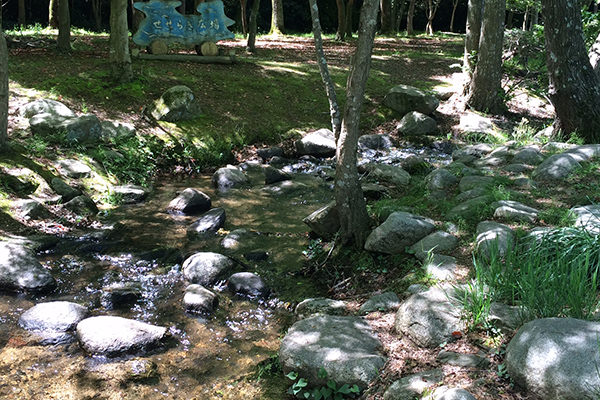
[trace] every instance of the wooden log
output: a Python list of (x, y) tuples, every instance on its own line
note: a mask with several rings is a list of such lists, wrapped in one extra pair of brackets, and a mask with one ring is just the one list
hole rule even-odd
[(159, 55), (139, 53), (136, 58), (146, 60), (174, 61), (183, 62), (192, 62), (208, 64), (214, 63), (217, 64), (232, 64), (236, 62), (236, 56), (201, 56), (195, 55), (177, 54)]

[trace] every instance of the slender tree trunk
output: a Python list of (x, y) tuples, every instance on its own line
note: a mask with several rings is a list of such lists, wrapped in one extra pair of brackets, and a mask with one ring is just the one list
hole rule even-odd
[(55, 29), (58, 28), (58, 4), (59, 0), (50, 0), (49, 3), (49, 15), (48, 26)]
[(249, 22), (249, 33), (247, 43), (247, 51), (253, 53), (255, 50), (255, 43), (257, 31), (257, 20), (259, 9), (260, 4), (260, 0), (253, 0), (251, 12)]
[(404, 11), (406, 6), (406, 0), (398, 0), (399, 4), (394, 23), (395, 27), (395, 29), (394, 27), (395, 32), (400, 32), (402, 21), (404, 15)]
[(475, 65), (474, 61), (476, 60), (480, 39), (484, 0), (468, 0), (468, 6), (466, 26), (465, 45), (463, 68), (468, 74), (472, 74)]
[(111, 0), (110, 27), (110, 54), (109, 58), (112, 66), (112, 75), (115, 80), (122, 83), (131, 81), (133, 76), (130, 57), (127, 18), (127, 0)]
[(530, 29), (530, 31), (533, 27), (534, 26), (539, 24), (539, 14), (540, 12), (535, 6), (532, 11), (532, 16), (531, 20)]
[(380, 16), (381, 30), (381, 34), (388, 34), (392, 32), (392, 9), (391, 0), (380, 0)]
[(95, 23), (96, 28), (97, 32), (102, 30), (102, 1), (100, 0), (91, 0), (92, 6), (93, 15)]
[(413, 22), (415, 7), (415, 0), (410, 0), (407, 16), (407, 23), (406, 31), (409, 36), (414, 34)]
[(19, 26), (24, 27), (26, 26), (26, 13), (25, 0), (18, 0), (18, 22)]
[(336, 206), (340, 220), (340, 234), (339, 238), (343, 244), (352, 243), (358, 248), (362, 248), (370, 228), (370, 223), (362, 190), (358, 177), (357, 164), (357, 145), (359, 134), (359, 128), (360, 116), (363, 103), (366, 83), (369, 73), (373, 46), (377, 22), (378, 0), (365, 0), (361, 11), (358, 42), (351, 67), (346, 90), (346, 99), (340, 135), (337, 141), (335, 192)]
[(555, 133), (570, 134), (575, 132), (589, 143), (600, 143), (600, 80), (593, 70), (586, 52), (583, 36), (583, 32), (580, 3), (573, 0), (542, 0), (542, 14), (545, 28), (546, 52), (546, 58), (549, 76), (549, 97), (555, 109), (556, 119), (554, 126)]
[(1, 8), (0, 11), (0, 153), (7, 151), (8, 138), (7, 134), (8, 118), (8, 54), (7, 45), (2, 27), (2, 23)]
[(530, 14), (530, 10), (528, 6), (525, 11), (524, 16), (522, 27), (522, 30), (526, 31), (528, 29)]
[(506, 25), (506, 29), (511, 29), (513, 26), (514, 13), (511, 9), (508, 13)]
[(427, 6), (427, 15), (426, 34), (428, 35), (432, 35), (434, 34), (433, 25), (433, 21), (435, 17), (439, 3), (438, 0), (427, 0), (426, 4)]
[(486, 0), (484, 9), (477, 63), (469, 87), (467, 98), (467, 104), (472, 108), (479, 111), (500, 114), (505, 110), (501, 85), (502, 75), (502, 57), (505, 9), (505, 0)]
[(241, 21), (243, 35), (246, 36), (248, 32), (247, 20), (246, 15), (246, 10), (247, 0), (240, 0)]
[(453, 0), (453, 6), (451, 14), (450, 26), (449, 27), (450, 32), (454, 32), (454, 27), (455, 15), (458, 3), (458, 0)]
[(332, 129), (337, 140), (339, 137), (341, 126), (341, 115), (339, 109), (335, 87), (329, 71), (323, 48), (323, 41), (318, 8), (316, 0), (309, 0), (311, 14), (313, 35), (314, 36), (316, 55), (317, 61), (322, 79), (325, 86), (327, 96), (329, 103)]
[(57, 50), (63, 53), (67, 53), (71, 51), (70, 36), (70, 21), (69, 0), (59, 0), (59, 29), (57, 43)]
[(348, 0), (346, 6), (346, 19), (345, 30), (346, 36), (352, 38), (353, 28), (353, 18), (354, 0)]
[[(335, 40), (340, 41), (344, 41), (346, 33), (346, 11), (345, 0), (336, 0), (338, 22)], [(314, 20), (313, 22), (313, 34), (314, 32)], [(312, 9), (311, 12), (312, 15)]]
[(272, 11), (271, 28), (269, 34), (274, 35), (280, 35), (284, 33), (284, 24), (283, 5), (282, 0), (271, 0), (272, 6)]

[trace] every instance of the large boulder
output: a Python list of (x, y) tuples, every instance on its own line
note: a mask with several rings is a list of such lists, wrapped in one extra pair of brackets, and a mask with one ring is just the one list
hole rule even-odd
[(199, 102), (193, 92), (189, 87), (183, 85), (179, 85), (170, 88), (163, 93), (160, 98), (156, 100), (146, 108), (145, 113), (155, 119), (159, 121), (175, 122), (192, 119), (198, 117), (201, 113)]
[(43, 113), (32, 116), (29, 121), (32, 133), (43, 136), (52, 135), (64, 135), (65, 140), (68, 144), (75, 145), (93, 145), (98, 143), (102, 137), (102, 127), (99, 119), (94, 114), (88, 114), (77, 117), (71, 117), (67, 118), (58, 115), (47, 113)]
[(240, 168), (230, 165), (220, 168), (213, 174), (212, 178), (212, 182), (214, 186), (221, 190), (228, 190), (226, 189), (247, 185), (249, 182), (248, 178)]
[(489, 259), (494, 255), (500, 257), (504, 257), (513, 247), (515, 243), (515, 236), (513, 231), (509, 226), (491, 221), (483, 221), (478, 224), (476, 230), (476, 251), (482, 256)]
[(340, 223), (335, 201), (332, 202), (327, 205), (320, 208), (303, 219), (303, 222), (309, 226), (311, 230), (321, 237), (326, 238), (331, 238), (337, 233), (340, 228)]
[(4, 242), (0, 242), (0, 289), (16, 290), (35, 291), (47, 290), (55, 286), (55, 281), (48, 271), (40, 264), (31, 250), (21, 245)]
[(26, 118), (30, 118), (38, 114), (46, 113), (49, 114), (65, 118), (70, 118), (75, 117), (75, 113), (62, 103), (57, 101), (46, 99), (40, 99), (26, 104), (19, 109), (20, 116)]
[(192, 313), (212, 313), (218, 304), (218, 297), (216, 294), (200, 285), (196, 284), (191, 284), (186, 289), (183, 301), (186, 311)]
[(553, 155), (545, 159), (536, 169), (533, 175), (534, 179), (542, 181), (559, 181), (563, 180), (576, 170), (581, 167), (581, 163), (600, 156), (600, 145), (596, 144), (594, 145), (589, 145), (577, 146), (562, 153)]
[(400, 121), (397, 127), (398, 132), (402, 135), (407, 136), (415, 136), (431, 135), (439, 133), (436, 121), (432, 118), (422, 113), (415, 111), (413, 111), (406, 114)]
[(598, 389), (600, 385), (600, 375), (597, 370), (600, 363), (599, 341), (600, 333), (600, 323), (567, 318), (546, 318), (532, 321), (522, 326), (510, 342), (506, 351), (506, 364), (509, 375), (518, 385), (544, 399), (580, 400), (598, 398)]
[(167, 207), (167, 210), (171, 212), (180, 212), (186, 214), (202, 213), (208, 211), (211, 206), (211, 198), (201, 191), (191, 188), (185, 188), (177, 197), (172, 200)]
[(89, 353), (110, 356), (115, 356), (124, 353), (135, 352), (152, 348), (160, 345), (167, 335), (167, 328), (156, 326), (134, 320), (113, 316), (97, 316), (85, 319), (78, 323), (76, 330), (78, 339), (83, 349)]
[(227, 284), (228, 288), (232, 293), (253, 298), (265, 298), (269, 296), (270, 290), (260, 276), (250, 272), (240, 272), (232, 275), (228, 278), (228, 282)]
[(361, 167), (368, 173), (368, 179), (372, 181), (388, 183), (389, 184), (400, 187), (408, 185), (411, 178), (410, 174), (400, 167), (386, 164), (369, 163)]
[(392, 88), (387, 94), (384, 99), (384, 104), (401, 115), (404, 115), (412, 111), (417, 111), (424, 114), (430, 114), (434, 112), (439, 105), (439, 100), (433, 95), (429, 94), (414, 87), (403, 85), (399, 85)]
[(411, 249), (419, 260), (424, 261), (430, 253), (438, 253), (442, 254), (450, 252), (456, 248), (458, 244), (458, 239), (452, 234), (442, 231), (438, 231), (428, 235), (420, 240), (411, 247)]
[(43, 338), (43, 342), (49, 344), (64, 341), (68, 336), (66, 332), (74, 330), (77, 324), (87, 316), (88, 312), (87, 308), (75, 303), (64, 301), (55, 301), (53, 302), (41, 303), (34, 306), (22, 314), (19, 320), (19, 325), (23, 328), (33, 332), (39, 335)]
[(229, 258), (221, 254), (209, 252), (199, 252), (191, 256), (185, 260), (182, 267), (184, 277), (193, 283), (197, 283), (204, 286), (208, 286), (212, 285), (221, 279), (225, 279), (233, 268), (234, 262)]
[(596, 235), (600, 234), (600, 205), (587, 205), (585, 206), (575, 207), (570, 210), (575, 217), (575, 226), (586, 230), (592, 234)]
[(452, 340), (454, 332), (462, 332), (466, 327), (465, 321), (461, 319), (461, 308), (456, 296), (456, 289), (449, 287), (445, 288), (433, 287), (426, 291), (411, 295), (400, 307), (396, 313), (395, 326), (396, 331), (405, 334), (420, 346), (434, 348), (445, 342)]
[(225, 222), (226, 216), (226, 211), (222, 208), (214, 208), (204, 214), (191, 225), (188, 227), (187, 232), (188, 236), (192, 236), (201, 235), (206, 233), (215, 232), (222, 228)]
[(336, 154), (336, 144), (334, 135), (332, 131), (328, 129), (321, 129), (314, 132), (309, 133), (301, 139), (295, 142), (296, 152), (300, 155), (309, 155), (317, 157), (330, 157)]
[(86, 178), (91, 176), (92, 171), (90, 167), (86, 164), (78, 160), (74, 159), (62, 159), (56, 162), (56, 167), (60, 174), (73, 179)]
[(366, 241), (365, 246), (365, 250), (389, 254), (396, 254), (403, 253), (407, 247), (412, 245), (433, 231), (435, 228), (434, 222), (427, 218), (405, 212), (394, 212), (388, 217), (384, 223), (371, 232)]
[[(365, 389), (372, 381), (378, 377), (378, 372), (383, 366), (386, 360), (380, 351), (381, 343), (369, 326), (363, 319), (356, 317), (350, 317), (323, 315), (318, 315), (296, 322), (289, 330), (281, 344), (279, 356), (284, 372), (296, 371), (301, 377), (306, 378), (311, 385), (326, 384), (326, 380), (330, 379), (340, 384), (358, 385), (361, 389)], [(327, 378), (323, 379), (319, 372), (323, 367), (327, 373)]]

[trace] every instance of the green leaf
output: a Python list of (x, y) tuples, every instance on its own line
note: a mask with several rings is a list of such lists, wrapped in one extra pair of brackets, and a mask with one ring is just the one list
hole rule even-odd
[(304, 378), (300, 378), (296, 384), (294, 384), (298, 387), (303, 388), (307, 386), (308, 384), (307, 380)]
[(318, 388), (315, 388), (312, 393), (313, 398), (316, 400), (321, 400), (323, 398), (323, 394), (319, 390)]
[(303, 395), (305, 399), (308, 399), (309, 398), (311, 394), (308, 392), (304, 392)]
[(357, 393), (357, 395), (360, 391), (360, 389), (357, 384), (353, 385), (350, 389), (351, 394), (352, 393)]
[(334, 380), (328, 380), (327, 382), (327, 386), (333, 390), (335, 391), (336, 389), (336, 384)]
[(320, 392), (323, 396), (324, 399), (328, 399), (330, 398), (332, 394), (332, 390), (326, 387), (321, 387)]
[(298, 373), (297, 373), (293, 371), (292, 371), (286, 375), (285, 376), (291, 380), (296, 380), (298, 376)]
[(350, 388), (348, 384), (345, 384), (338, 389), (338, 393), (347, 394), (351, 393)]
[(334, 399), (335, 400), (343, 400), (343, 398), (342, 394), (338, 393), (336, 393)]
[(327, 378), (328, 375), (327, 372), (324, 367), (321, 367), (318, 372), (318, 377), (319, 379), (323, 379)]

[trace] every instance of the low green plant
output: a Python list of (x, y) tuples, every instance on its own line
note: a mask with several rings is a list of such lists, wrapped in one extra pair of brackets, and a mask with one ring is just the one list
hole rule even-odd
[(560, 207), (551, 207), (541, 211), (539, 215), (539, 220), (551, 225), (558, 227), (566, 227), (571, 226), (574, 224), (576, 217), (568, 208)]
[(255, 374), (255, 378), (259, 383), (262, 379), (267, 376), (271, 376), (282, 372), (281, 370), (281, 366), (278, 353), (275, 353), (268, 358), (260, 362), (257, 367)]
[(305, 378), (299, 377), (299, 374), (293, 371), (287, 374), (286, 377), (293, 381), (292, 386), (288, 389), (288, 393), (298, 398), (318, 400), (340, 400), (357, 398), (358, 394), (360, 393), (360, 389), (356, 384), (352, 385), (346, 384), (339, 384), (332, 379), (327, 379), (328, 375), (325, 369), (321, 367), (318, 373), (318, 378), (322, 380), (327, 380), (325, 385), (309, 388), (309, 383)]

